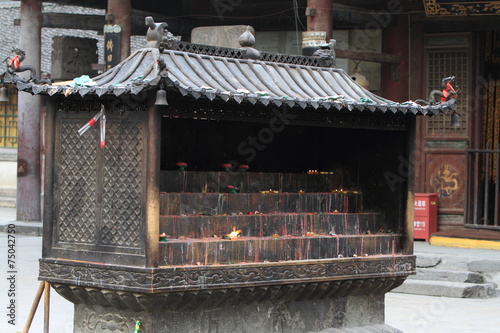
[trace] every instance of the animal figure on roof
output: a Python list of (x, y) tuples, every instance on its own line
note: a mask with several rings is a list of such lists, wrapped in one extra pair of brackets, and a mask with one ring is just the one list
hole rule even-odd
[(459, 89), (456, 89), (452, 86), (452, 82), (455, 80), (455, 76), (451, 76), (442, 79), (441, 84), (441, 90), (433, 90), (430, 92), (428, 100), (418, 99), (414, 102), (421, 105), (433, 105), (448, 101), (449, 100), (454, 98), (458, 95)]
[[(10, 59), (6, 57), (5, 61), (7, 64), (7, 73), (9, 74), (10, 78), (13, 83), (21, 82), (25, 83), (32, 82), (36, 84), (49, 84), (52, 82), (48, 79), (39, 79), (36, 75), (36, 70), (33, 66), (29, 65), (21, 65), (22, 61), (24, 61), (26, 55), (25, 51), (15, 47), (14, 46), (12, 50), (16, 55)], [(30, 79), (24, 79), (17, 76), (17, 74), (25, 71), (31, 71)]]

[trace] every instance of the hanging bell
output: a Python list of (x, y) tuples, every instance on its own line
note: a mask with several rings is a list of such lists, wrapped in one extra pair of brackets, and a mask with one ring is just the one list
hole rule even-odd
[(9, 102), (8, 91), (7, 87), (4, 86), (0, 88), (0, 102)]
[(158, 106), (168, 106), (167, 98), (167, 94), (165, 90), (161, 88), (157, 91), (155, 105)]
[(460, 128), (461, 126), (460, 122), (460, 118), (458, 114), (454, 112), (451, 117), (450, 126), (453, 128)]

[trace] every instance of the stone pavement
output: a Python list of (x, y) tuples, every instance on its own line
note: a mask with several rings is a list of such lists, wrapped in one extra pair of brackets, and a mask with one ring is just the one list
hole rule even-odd
[[(467, 333), (500, 332), (500, 297), (488, 299), (467, 299), (388, 293), (386, 297), (386, 323), (407, 333)], [(0, 291), (0, 313), (0, 332), (11, 333), (21, 332), (24, 326), (39, 285), (38, 277), (38, 259), (41, 254), (42, 239), (38, 236), (32, 236), (16, 235), (14, 248), (16, 257), (14, 269), (8, 268), (8, 235), (0, 232)], [(73, 308), (72, 304), (61, 297), (51, 289), (50, 300), (50, 332), (59, 333), (72, 333)], [(500, 251), (471, 249), (449, 248), (438, 246), (431, 246), (423, 242), (415, 242), (415, 252), (468, 258), (472, 257), (480, 260), (500, 259)], [(36, 333), (43, 333), (43, 297), (29, 332)], [(7, 225), (15, 220), (15, 208), (0, 208), (0, 225)], [(15, 325), (9, 324), (8, 309), (11, 299), (15, 299)], [(13, 274), (15, 278), (15, 298), (9, 296), (10, 283), (9, 279)]]
[[(39, 286), (38, 275), (38, 259), (41, 255), (42, 238), (38, 236), (27, 236), (15, 234), (15, 245), (11, 242), (8, 246), (8, 236), (5, 232), (0, 234), (0, 332), (11, 333), (22, 332)], [(60, 296), (52, 289), (50, 293), (50, 332), (59, 333), (72, 333), (73, 305)], [(43, 296), (31, 326), (30, 333), (43, 333)], [(15, 222), (16, 208), (0, 208), (0, 225), (4, 226)], [(15, 314), (14, 318), (7, 316), (11, 311), (7, 308), (13, 299), (15, 303)], [(14, 262), (8, 262), (9, 252), (15, 254)], [(15, 286), (11, 288), (10, 278), (14, 277)], [(10, 319), (15, 319), (15, 326), (9, 323)], [(15, 297), (10, 297), (9, 292), (15, 292)], [(8, 267), (8, 264), (14, 264), (13, 268)]]

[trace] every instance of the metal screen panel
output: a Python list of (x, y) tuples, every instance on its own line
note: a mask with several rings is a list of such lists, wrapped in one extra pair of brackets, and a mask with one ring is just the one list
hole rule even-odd
[(0, 148), (13, 148), (17, 147), (17, 139), (18, 135), (17, 128), (17, 92), (14, 88), (8, 87), (8, 93), (9, 101), (0, 103)]
[(141, 123), (131, 122), (121, 122), (119, 123), (112, 123), (108, 126), (106, 135), (107, 139), (104, 154), (102, 223), (101, 234), (101, 244), (119, 246), (136, 247), (140, 246), (142, 213), (141, 207), (142, 183), (142, 164), (143, 144), (142, 137), (143, 129)]
[(57, 240), (58, 245), (67, 248), (81, 247), (101, 251), (116, 251), (116, 247), (126, 252), (139, 252), (142, 246), (144, 174), (143, 170), (144, 140), (144, 124), (134, 116), (129, 116), (133, 119), (122, 119), (120, 113), (108, 113), (106, 127), (106, 146), (99, 148), (100, 139), (99, 122), (82, 135), (77, 134), (79, 130), (94, 113), (88, 112), (61, 113), (56, 142), (55, 193), (54, 209)]
[(94, 244), (95, 240), (96, 218), (97, 186), (96, 182), (97, 176), (97, 137), (96, 132), (91, 131), (82, 136), (77, 135), (82, 122), (76, 119), (62, 120), (60, 127), (60, 147), (58, 172), (56, 176), (56, 196), (59, 202), (56, 206), (57, 233), (59, 242)]

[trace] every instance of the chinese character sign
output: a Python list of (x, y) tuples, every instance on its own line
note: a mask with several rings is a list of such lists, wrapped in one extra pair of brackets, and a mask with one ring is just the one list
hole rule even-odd
[(109, 70), (120, 62), (120, 45), (121, 27), (117, 25), (104, 25), (104, 40), (105, 46), (104, 51), (105, 71)]

